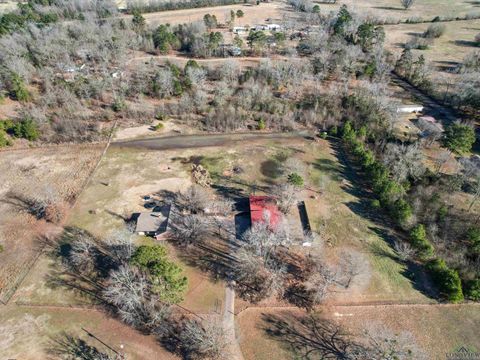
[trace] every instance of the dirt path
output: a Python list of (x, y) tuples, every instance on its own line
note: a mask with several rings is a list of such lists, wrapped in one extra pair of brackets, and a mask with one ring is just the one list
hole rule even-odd
[(227, 285), (225, 292), (225, 301), (223, 319), (223, 324), (226, 336), (228, 340), (229, 346), (229, 354), (231, 360), (244, 360), (243, 355), (237, 338), (235, 332), (235, 313), (234, 308), (235, 292), (233, 288)]
[(207, 147), (229, 145), (227, 144), (242, 142), (250, 140), (270, 140), (303, 137), (307, 134), (302, 132), (280, 133), (269, 133), (251, 132), (249, 133), (219, 134), (208, 135), (210, 134), (200, 135), (185, 135), (162, 137), (114, 142), (110, 143), (112, 147), (127, 148), (139, 148), (155, 150), (181, 149)]
[(188, 57), (181, 54), (173, 54), (171, 55), (152, 55), (140, 56), (129, 59), (126, 63), (127, 66), (133, 63), (140, 61), (148, 61), (152, 60), (173, 62), (179, 64), (180, 62), (183, 66), (185, 64), (190, 60), (194, 60), (198, 63), (206, 65), (210, 64), (215, 65), (221, 64), (228, 61), (235, 61), (240, 63), (246, 65), (256, 64), (263, 60), (278, 61), (285, 61), (291, 59), (301, 59), (297, 57), (288, 57), (279, 55), (275, 55), (268, 57), (257, 57), (247, 56), (239, 57), (207, 58), (205, 59)]

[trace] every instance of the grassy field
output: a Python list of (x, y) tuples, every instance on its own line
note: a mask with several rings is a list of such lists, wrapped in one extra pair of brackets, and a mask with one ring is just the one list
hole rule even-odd
[(453, 0), (431, 0), (415, 1), (411, 8), (405, 11), (401, 5), (400, 0), (341, 0), (333, 5), (319, 4), (322, 12), (336, 11), (341, 5), (345, 4), (350, 8), (365, 14), (369, 14), (383, 18), (398, 19), (405, 19), (417, 17), (424, 18), (432, 18), (439, 15), (450, 16), (463, 16), (469, 13), (476, 13), (480, 12), (478, 5), (475, 1)]
[(4, 249), (0, 254), (0, 294), (9, 289), (40, 250), (42, 237), (58, 233), (62, 228), (37, 219), (32, 215), (18, 207), (18, 202), (12, 198), (11, 193), (19, 194), (23, 196), (35, 196), (43, 191), (53, 193), (59, 199), (71, 204), (76, 197), (99, 159), (102, 149), (102, 145), (81, 145), (83, 146), (40, 148), (0, 152), (0, 211), (2, 215), (0, 219), (0, 241)]
[[(118, 321), (113, 319), (108, 315), (100, 311), (63, 308), (49, 308), (6, 306), (0, 308), (0, 342), (2, 359), (42, 360), (48, 359), (71, 358), (73, 349), (77, 350), (76, 355), (85, 354), (86, 348), (78, 348), (73, 345), (82, 339), (88, 346), (95, 347), (98, 351), (114, 355), (113, 351), (107, 348), (100, 340), (116, 351), (121, 352), (121, 345), (125, 346), (123, 351), (128, 354), (128, 359), (159, 359), (172, 360), (177, 358), (165, 350), (156, 342), (154, 338), (145, 336)], [(97, 339), (89, 336), (86, 331), (92, 333)]]
[[(445, 30), (444, 34), (439, 38), (434, 40), (432, 45), (427, 50), (412, 50), (415, 55), (423, 55), (427, 61), (440, 70), (453, 66), (462, 61), (466, 54), (478, 49), (473, 42), (475, 35), (480, 32), (480, 20), (470, 20), (466, 21), (450, 22), (443, 23)], [(403, 50), (403, 46), (413, 35), (421, 36), (431, 24), (401, 24), (399, 25), (393, 25), (386, 27), (386, 48), (399, 56)]]
[[(411, 333), (419, 348), (426, 353), (428, 359), (444, 359), (447, 352), (453, 352), (462, 345), (478, 351), (480, 347), (480, 340), (477, 335), (477, 330), (480, 325), (480, 312), (477, 305), (443, 306), (435, 305), (431, 306), (376, 306), (330, 307), (322, 309), (321, 314), (331, 321), (337, 322), (346, 328), (350, 333), (361, 334), (367, 325), (378, 324), (385, 326), (396, 334), (406, 331)], [(237, 327), (242, 351), (246, 359), (267, 360), (274, 358), (279, 360), (296, 358), (286, 338), (269, 336), (266, 331), (272, 328), (270, 324), (266, 322), (267, 318), (280, 318), (293, 325), (298, 324), (298, 319), (306, 314), (300, 310), (290, 309), (256, 309), (252, 308), (244, 311), (237, 316)]]

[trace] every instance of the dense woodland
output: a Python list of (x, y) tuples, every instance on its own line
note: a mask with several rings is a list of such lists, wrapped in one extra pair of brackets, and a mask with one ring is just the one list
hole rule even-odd
[[(172, 26), (165, 24), (151, 29), (136, 7), (132, 19), (121, 18), (109, 1), (76, 2), (57, 0), (31, 0), (13, 13), (1, 16), (0, 25), (0, 95), (22, 104), (17, 119), (3, 119), (0, 125), (0, 146), (9, 146), (16, 138), (55, 143), (100, 140), (110, 133), (114, 119), (129, 119), (142, 123), (148, 120), (172, 118), (201, 130), (212, 132), (230, 132), (242, 129), (288, 131), (307, 128), (341, 144), (348, 160), (364, 177), (372, 208), (384, 209), (393, 228), (405, 237), (393, 245), (403, 259), (424, 265), (439, 289), (440, 298), (454, 302), (480, 299), (480, 229), (474, 205), (480, 196), (480, 161), (469, 156), (476, 139), (473, 126), (469, 121), (447, 124), (443, 134), (427, 123), (420, 123), (422, 137), (405, 141), (397, 138), (393, 130), (397, 105), (388, 90), (391, 70), (395, 71), (421, 89), (432, 89), (431, 73), (424, 59), (414, 57), (407, 48), (398, 60), (383, 49), (385, 30), (373, 20), (354, 13), (344, 6), (335, 14), (323, 14), (307, 5), (294, 2), (292, 7), (302, 15), (294, 20), (285, 20), (283, 31), (271, 35), (251, 30), (245, 44), (238, 42), (245, 54), (253, 56), (280, 54), (282, 61), (263, 60), (258, 67), (244, 68), (233, 58), (217, 68), (202, 67), (194, 58), (206, 58), (225, 55), (220, 46), (224, 41), (215, 18), (206, 16), (203, 22)], [(113, 239), (113, 245), (101, 245), (84, 233), (71, 246), (65, 265), (72, 271), (87, 271), (103, 289), (100, 296), (129, 324), (154, 333), (184, 354), (204, 351), (207, 357), (219, 356), (224, 346), (218, 328), (196, 321), (177, 317), (170, 328), (160, 326), (170, 314), (168, 306), (179, 302), (186, 285), (180, 271), (167, 260), (163, 248), (134, 247), (126, 236)], [(361, 267), (356, 254), (345, 254), (341, 270), (326, 267), (321, 260), (303, 263), (306, 270), (301, 280), (293, 283), (286, 273), (285, 254), (280, 250), (290, 239), (281, 231), (275, 233), (259, 228), (246, 234), (246, 246), (239, 252), (238, 272), (233, 275), (249, 300), (258, 301), (271, 295), (302, 294), (301, 306), (310, 307), (322, 302), (331, 287), (344, 287)], [(480, 103), (480, 51), (469, 54), (459, 69), (452, 104), (464, 110), (478, 111)], [(190, 190), (190, 196), (182, 203), (190, 215), (174, 226), (179, 247), (202, 241), (203, 218), (200, 203), (203, 196), (198, 191)], [(426, 168), (424, 150), (437, 144), (455, 155), (462, 169), (452, 176), (442, 173), (442, 167), (448, 159), (439, 159), (435, 169)], [(167, 63), (162, 66), (149, 62), (129, 63), (134, 51), (151, 54), (167, 54), (176, 51), (193, 57), (183, 68)], [(469, 209), (461, 210), (449, 205), (451, 195), (458, 192), (471, 193)], [(298, 183), (292, 181), (277, 190), (288, 205)], [(94, 273), (98, 261), (110, 263), (109, 274)], [(147, 107), (133, 106), (154, 99), (158, 105), (152, 111)], [(202, 347), (207, 338), (214, 339), (208, 348)]]

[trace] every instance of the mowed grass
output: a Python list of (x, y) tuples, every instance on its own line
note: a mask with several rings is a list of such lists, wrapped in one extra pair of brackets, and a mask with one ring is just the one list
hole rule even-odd
[[(67, 358), (67, 349), (72, 346), (72, 338), (76, 340), (81, 339), (101, 352), (111, 356), (115, 354), (101, 342), (120, 352), (122, 344), (127, 359), (160, 359), (171, 360), (177, 358), (162, 348), (152, 336), (145, 336), (102, 312), (97, 311), (66, 308), (56, 308), (5, 306), (0, 308), (0, 342), (2, 359), (14, 359), (31, 360)], [(91, 333), (98, 338), (89, 337), (86, 331)]]
[[(461, 346), (478, 350), (480, 346), (480, 339), (477, 334), (480, 326), (480, 314), (479, 307), (475, 305), (444, 306), (440, 305), (401, 306), (378, 306), (326, 307), (318, 310), (322, 316), (341, 325), (351, 334), (361, 334), (367, 325), (377, 324), (384, 326), (395, 334), (399, 334), (405, 331), (411, 333), (418, 347), (426, 354), (428, 359), (443, 359), (446, 353), (453, 352)], [(301, 358), (300, 354), (295, 354), (286, 338), (269, 336), (266, 331), (272, 327), (264, 319), (270, 316), (288, 319), (288, 323), (296, 324), (297, 319), (307, 315), (304, 311), (297, 309), (250, 308), (237, 315), (237, 330), (242, 351), (246, 359), (267, 360), (271, 359), (286, 360)]]
[[(355, 293), (337, 294), (334, 298), (340, 301), (354, 302), (369, 301), (413, 301), (426, 302), (431, 301), (415, 288), (414, 282), (407, 276), (408, 270), (405, 265), (398, 261), (390, 243), (392, 239), (389, 231), (370, 220), (368, 200), (364, 194), (360, 193), (362, 184), (354, 172), (338, 162), (337, 155), (328, 142), (324, 141), (314, 146), (311, 153), (306, 156), (311, 165), (310, 170), (310, 182), (322, 192), (316, 199), (308, 198), (306, 202), (313, 228), (327, 241), (326, 251), (334, 249), (350, 248), (358, 251), (369, 260), (370, 276), (368, 283), (364, 283)], [(346, 178), (346, 171), (351, 174)]]

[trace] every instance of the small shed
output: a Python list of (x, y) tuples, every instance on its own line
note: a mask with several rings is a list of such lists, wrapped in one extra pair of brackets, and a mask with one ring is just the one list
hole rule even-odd
[(257, 223), (263, 223), (267, 220), (270, 228), (273, 229), (277, 226), (281, 218), (281, 214), (278, 208), (275, 198), (268, 196), (259, 196), (251, 195), (249, 198), (250, 213), (251, 223), (253, 225)]
[(162, 238), (168, 231), (168, 224), (170, 213), (170, 205), (165, 205), (163, 206), (154, 208), (154, 211), (150, 212), (143, 212), (138, 215), (137, 220), (136, 227), (135, 231), (140, 235), (152, 236), (158, 239)]

